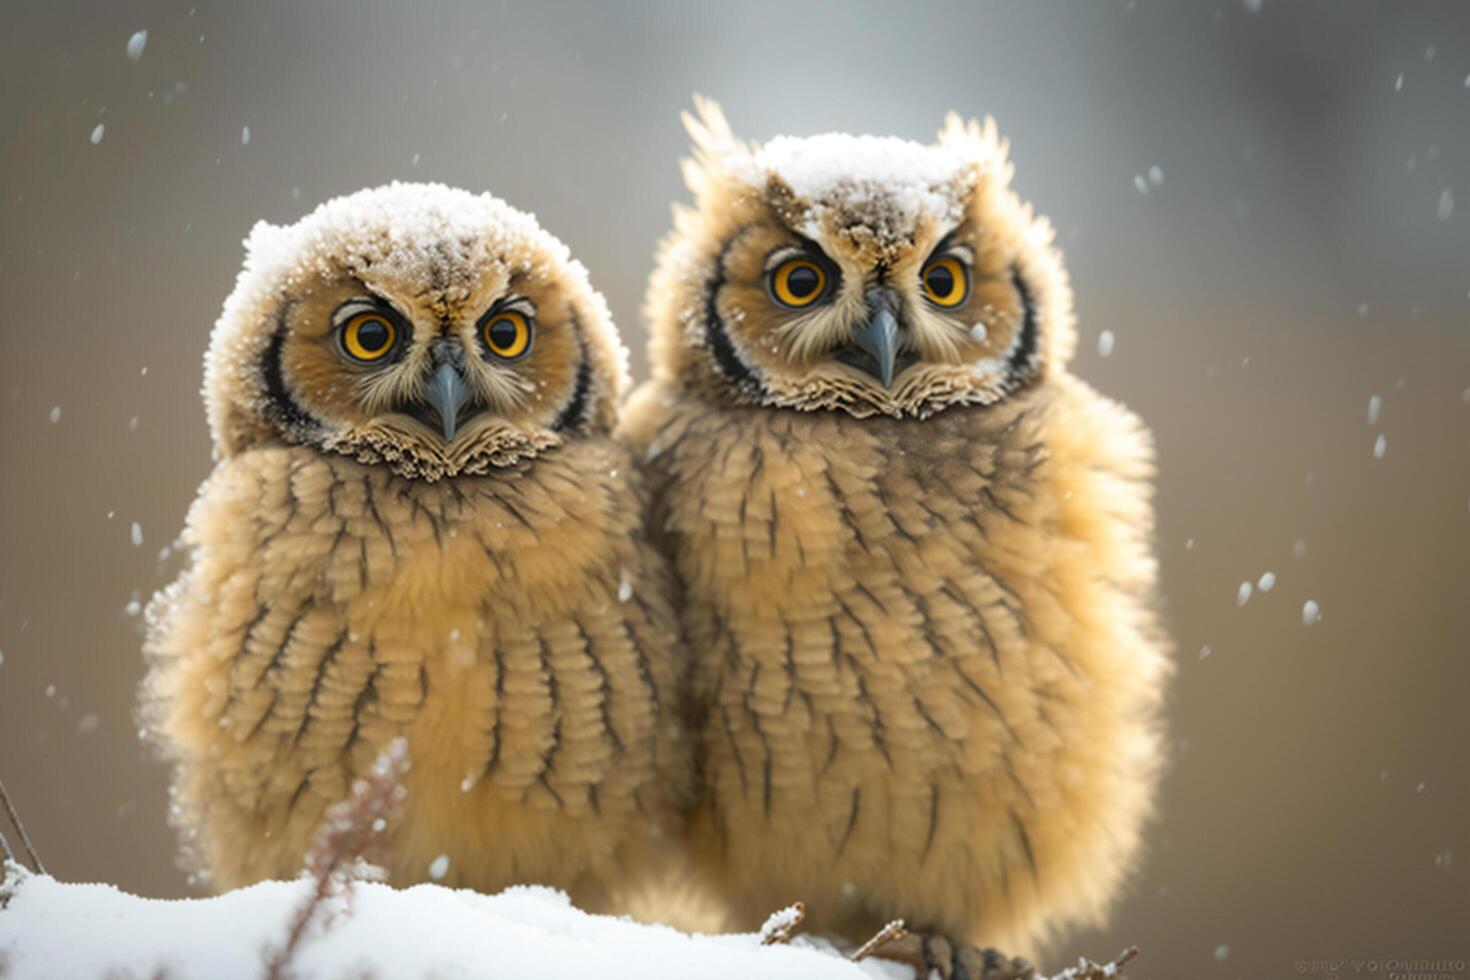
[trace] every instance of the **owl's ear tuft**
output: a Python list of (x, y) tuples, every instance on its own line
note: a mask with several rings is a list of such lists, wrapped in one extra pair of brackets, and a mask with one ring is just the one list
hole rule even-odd
[(694, 97), (694, 112), (681, 112), (681, 119), (692, 144), (693, 156), (682, 161), (681, 168), (686, 184), (698, 200), (716, 185), (725, 179), (738, 174), (742, 164), (750, 160), (750, 149), (735, 137), (718, 103), (697, 93)]
[(267, 252), (279, 241), (282, 234), (286, 229), (263, 220), (259, 220), (254, 224), (244, 240), (244, 245), (248, 253), (253, 254)]
[(997, 125), (993, 117), (988, 116), (981, 120), (972, 118), (967, 120), (955, 112), (949, 112), (938, 134), (939, 145), (957, 151), (979, 168), (999, 175), (1002, 184), (1008, 184), (1014, 171), (1008, 159), (1009, 141), (1000, 138)]

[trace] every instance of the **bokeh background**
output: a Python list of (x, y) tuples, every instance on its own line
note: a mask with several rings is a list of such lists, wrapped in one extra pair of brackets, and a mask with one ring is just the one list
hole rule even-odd
[[(165, 550), (212, 462), (198, 392), (203, 350), (254, 220), (290, 221), (330, 196), (401, 177), (489, 189), (540, 217), (592, 270), (643, 372), (641, 290), (672, 201), (686, 198), (675, 163), (686, 146), (677, 118), (695, 90), (721, 99), (737, 131), (754, 138), (837, 129), (929, 139), (946, 110), (995, 115), (1012, 141), (1019, 189), (1057, 224), (1079, 298), (1081, 376), (1140, 411), (1158, 436), (1160, 548), (1178, 669), (1168, 702), (1173, 760), (1148, 855), (1106, 929), (1072, 935), (1051, 959), (1143, 946), (1135, 978), (1297, 976), (1336, 961), (1341, 978), (1390, 977), (1389, 960), (1470, 959), (1470, 3), (1133, 0), (1079, 3), (712, 3), (8, 2), (0, 17), (0, 770), (54, 873), (166, 897), (189, 893), (166, 821), (165, 773), (138, 743), (132, 712), (141, 667), (139, 606), (173, 571)], [(126, 50), (137, 30), (148, 31), (139, 59)], [(1321, 621), (1303, 625), (1306, 601), (1318, 603)]]

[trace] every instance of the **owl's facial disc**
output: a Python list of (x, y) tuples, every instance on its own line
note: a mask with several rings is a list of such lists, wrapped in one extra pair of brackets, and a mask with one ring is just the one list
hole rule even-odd
[(477, 288), (450, 295), (420, 290), (411, 294), (399, 287), (362, 277), (309, 288), (283, 306), (279, 351), (266, 360), (279, 365), (279, 424), (287, 437), (370, 462), (385, 461), (409, 476), (473, 472), (536, 455), (585, 423), (593, 382), (590, 357), (574, 305), (532, 276), (518, 283), (513, 276), (486, 280)]
[(740, 401), (807, 410), (841, 409), (855, 415), (925, 416), (950, 404), (992, 403), (1033, 376), (1037, 316), (1031, 293), (1014, 252), (992, 227), (968, 216), (953, 222), (920, 222), (901, 232), (862, 222), (861, 215), (832, 214), (816, 225), (804, 213), (786, 214), (774, 199), (748, 201), (712, 259), (715, 272), (705, 283), (704, 321), (698, 337), (721, 384)]
[(299, 446), (389, 468), (401, 477), (429, 481), (519, 466), (570, 441), (608, 435), (627, 379), (626, 357), (604, 302), (566, 248), (525, 214), (492, 197), (437, 185), (396, 183), (328, 201), (290, 227), (258, 224), (247, 241), (247, 261), (214, 331), (206, 364), (206, 398), (216, 446), (224, 458), (260, 446)]

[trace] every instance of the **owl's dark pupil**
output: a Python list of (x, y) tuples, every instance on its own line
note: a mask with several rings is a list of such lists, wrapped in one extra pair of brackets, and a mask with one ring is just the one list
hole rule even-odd
[(787, 278), (787, 289), (792, 296), (799, 299), (808, 297), (817, 290), (820, 284), (820, 278), (817, 270), (809, 266), (799, 266), (791, 271)]
[(517, 340), (518, 332), (515, 324), (508, 319), (501, 319), (492, 324), (489, 329), (489, 339), (492, 347), (503, 350), (507, 350), (513, 347)]
[(926, 278), (928, 286), (932, 294), (939, 297), (948, 297), (952, 294), (955, 284), (954, 276), (950, 269), (943, 266), (937, 266), (929, 271)]
[(369, 319), (360, 324), (357, 331), (357, 342), (364, 351), (371, 353), (375, 353), (384, 349), (390, 341), (391, 335), (388, 327), (383, 321), (375, 319)]

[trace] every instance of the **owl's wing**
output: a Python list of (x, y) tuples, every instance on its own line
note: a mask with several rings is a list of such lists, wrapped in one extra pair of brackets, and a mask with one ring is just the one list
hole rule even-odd
[(220, 885), (294, 873), (328, 804), (345, 796), (353, 773), (366, 769), (395, 726), (412, 717), (424, 693), (414, 652), (374, 650), (373, 641), (350, 630), (345, 607), (374, 568), (391, 560), (391, 535), (372, 539), (348, 533), (358, 510), (375, 505), (370, 484), (350, 488), (338, 482), (330, 467), (309, 465), (285, 448), (243, 454), (224, 461), (205, 483), (190, 513), (183, 540), (192, 558), (182, 577), (152, 601), (145, 649), (150, 668), (142, 689), (144, 727), (177, 769), (172, 812), (195, 862), (211, 869)]

